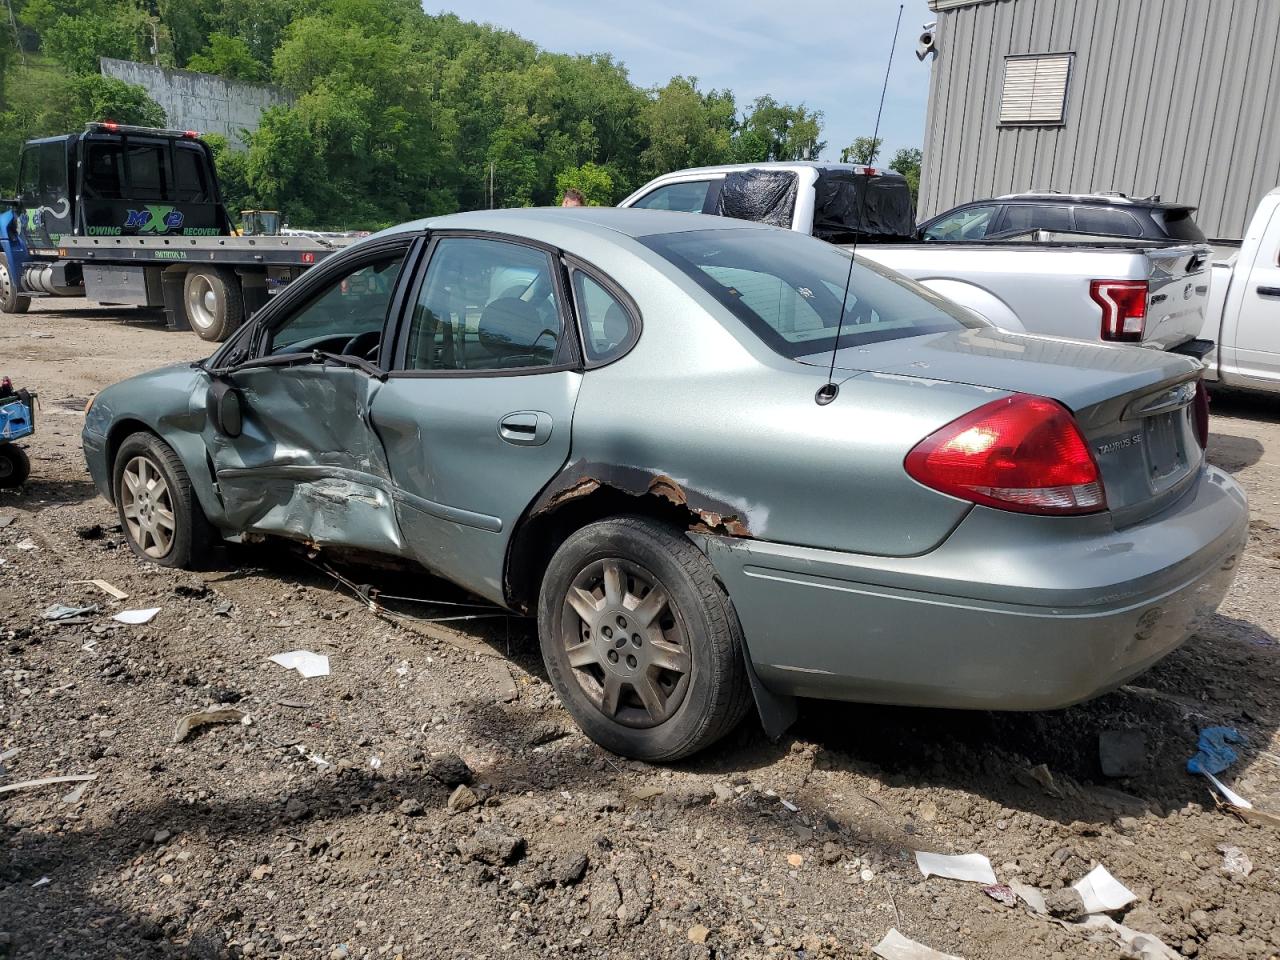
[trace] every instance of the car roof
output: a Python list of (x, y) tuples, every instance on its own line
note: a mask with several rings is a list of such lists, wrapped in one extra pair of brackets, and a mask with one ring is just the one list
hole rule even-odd
[(1053, 191), (1027, 191), (998, 196), (992, 199), (1004, 202), (1035, 202), (1054, 201), (1103, 205), (1139, 206), (1149, 208), (1192, 210), (1196, 208), (1186, 204), (1161, 200), (1156, 197), (1131, 197), (1117, 193), (1065, 193)]
[(655, 180), (675, 175), (706, 174), (716, 175), (749, 170), (791, 170), (846, 171), (860, 173), (867, 167), (872, 167), (881, 175), (901, 178), (903, 174), (875, 164), (859, 164), (810, 160), (812, 161), (769, 161), (753, 163), (728, 164), (678, 169), (659, 176)]
[(637, 208), (593, 207), (540, 207), (472, 211), (416, 220), (389, 228), (374, 236), (386, 236), (398, 233), (428, 230), (470, 230), (509, 233), (563, 247), (566, 234), (576, 234), (578, 239), (587, 240), (613, 233), (633, 238), (699, 230), (775, 230), (779, 228), (750, 221), (688, 213)]

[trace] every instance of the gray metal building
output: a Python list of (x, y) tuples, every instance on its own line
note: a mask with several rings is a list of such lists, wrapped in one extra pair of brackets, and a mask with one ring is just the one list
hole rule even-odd
[(918, 215), (921, 220), (961, 202), (1031, 189), (1070, 192), (1118, 191), (1139, 197), (1154, 194), (1198, 206), (1197, 221), (1209, 237), (1241, 238), (1257, 200), (1280, 183), (1280, 0), (929, 0), (937, 17)]

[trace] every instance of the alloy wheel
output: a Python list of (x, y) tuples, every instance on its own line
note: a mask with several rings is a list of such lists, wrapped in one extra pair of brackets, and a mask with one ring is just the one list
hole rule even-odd
[(176, 523), (171, 492), (168, 483), (155, 464), (144, 456), (136, 456), (127, 463), (122, 474), (122, 511), (130, 536), (145, 555), (157, 559), (163, 558), (171, 550), (176, 529)]
[(187, 314), (193, 324), (202, 329), (207, 329), (217, 322), (217, 296), (209, 279), (204, 274), (195, 274), (189, 278), (187, 293)]
[(666, 590), (653, 574), (639, 565), (617, 557), (591, 562), (575, 577), (566, 595), (561, 616), (561, 637), (574, 677), (591, 702), (603, 715), (624, 725), (637, 728), (654, 727), (669, 719), (683, 702), (689, 686), (693, 665), (687, 634)]

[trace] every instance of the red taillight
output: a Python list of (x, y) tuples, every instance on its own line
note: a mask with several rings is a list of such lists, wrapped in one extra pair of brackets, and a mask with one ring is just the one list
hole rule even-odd
[(1017, 393), (985, 405), (943, 427), (916, 445), (906, 457), (904, 465), (909, 475), (926, 486), (969, 501), (1013, 511), (1043, 514), (1082, 514), (1105, 510), (1106, 500), (1097, 465), (1069, 410), (1049, 399)]
[(1209, 411), (1210, 397), (1204, 381), (1200, 380), (1197, 384), (1196, 394), (1193, 403), (1193, 423), (1197, 440), (1202, 449), (1207, 447), (1209, 435)]
[(110, 131), (117, 131), (119, 128), (119, 124), (115, 122), (111, 121), (105, 121), (102, 125), (104, 128)]
[(198, 131), (192, 130), (183, 131), (183, 137), (187, 139), (198, 139), (199, 135), (200, 135)]
[(1144, 332), (1147, 306), (1148, 288), (1147, 281), (1123, 280), (1093, 280), (1090, 285), (1090, 298), (1102, 308), (1101, 337), (1104, 341), (1125, 342), (1140, 342)]

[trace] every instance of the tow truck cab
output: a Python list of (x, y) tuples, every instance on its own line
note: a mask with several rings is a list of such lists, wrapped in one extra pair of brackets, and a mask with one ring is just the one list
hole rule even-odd
[(0, 240), (13, 277), (23, 290), (61, 296), (84, 295), (84, 280), (78, 263), (59, 261), (59, 242), (66, 235), (89, 237), (152, 236), (228, 236), (232, 226), (220, 196), (211, 150), (194, 132), (128, 126), (108, 122), (87, 124), (84, 132), (28, 141), (21, 152), (16, 196), (0, 216)]

